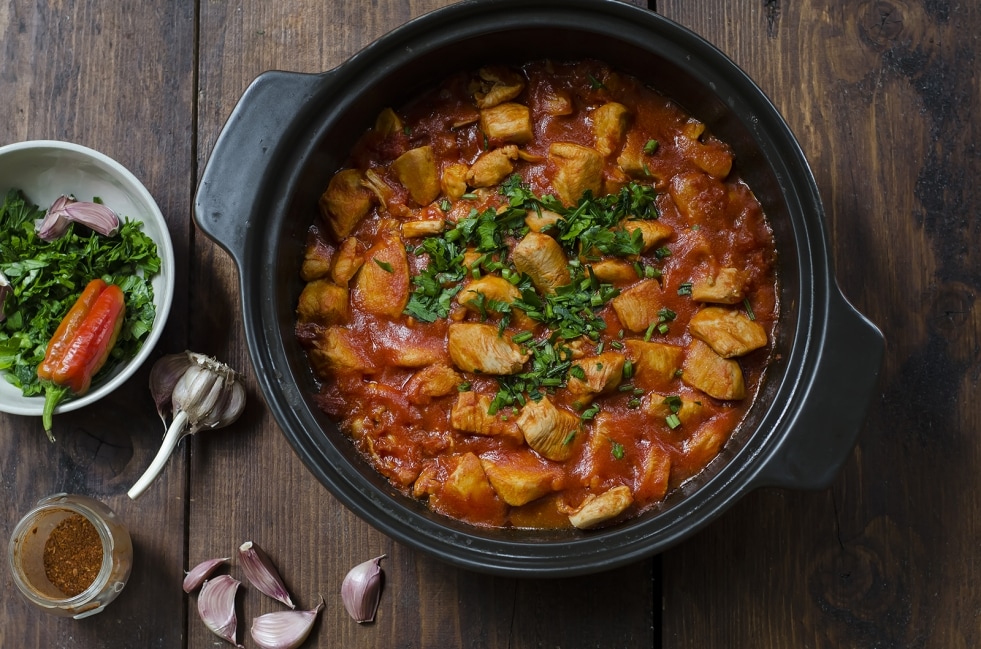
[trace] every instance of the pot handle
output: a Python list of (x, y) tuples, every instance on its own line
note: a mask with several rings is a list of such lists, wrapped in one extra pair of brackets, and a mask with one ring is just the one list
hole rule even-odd
[(821, 345), (818, 364), (805, 391), (806, 397), (787, 434), (755, 479), (755, 485), (798, 489), (822, 489), (829, 486), (851, 453), (863, 424), (868, 406), (874, 395), (881, 367), (885, 344), (882, 332), (847, 301), (836, 284), (831, 283), (825, 339), (816, 342)]
[(248, 220), (264, 189), (259, 181), (273, 164), (277, 153), (288, 139), (299, 114), (312, 98), (314, 92), (331, 72), (316, 74), (276, 71), (260, 74), (246, 90), (224, 125), (205, 168), (195, 196), (194, 217), (199, 228), (232, 256), (239, 268), (243, 267)]

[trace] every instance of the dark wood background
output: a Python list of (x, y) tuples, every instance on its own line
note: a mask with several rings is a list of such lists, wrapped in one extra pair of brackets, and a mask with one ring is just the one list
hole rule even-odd
[[(981, 312), (975, 303), (981, 280), (978, 129), (981, 11), (976, 3), (941, 0), (658, 0), (649, 7), (705, 36), (744, 68), (782, 110), (811, 162), (827, 211), (839, 281), (847, 297), (886, 332), (887, 348), (881, 383), (857, 447), (831, 489), (813, 493), (764, 490), (749, 495), (704, 531), (662, 555), (607, 574), (557, 581), (510, 580), (457, 570), (397, 545), (343, 509), (302, 466), (272, 420), (256, 388), (239, 320), (238, 280), (228, 257), (194, 229), (190, 216), (196, 182), (226, 117), (252, 78), (269, 69), (316, 72), (334, 67), (380, 35), (447, 0), (282, 0), (0, 0), (0, 145), (28, 139), (63, 139), (93, 147), (121, 161), (147, 185), (168, 219), (177, 254), (178, 293), (158, 354), (190, 349), (218, 356), (245, 372), (251, 392), (246, 415), (235, 426), (186, 440), (150, 493), (134, 504), (124, 495), (155, 453), (162, 432), (146, 387), (147, 367), (107, 401), (58, 418), (59, 441), (49, 445), (37, 420), (0, 414), (0, 536), (5, 542), (16, 520), (38, 499), (61, 490), (95, 495), (114, 508), (131, 529), (137, 553), (132, 579), (118, 600), (99, 616), (81, 621), (51, 618), (32, 610), (16, 594), (5, 563), (0, 601), (0, 647), (164, 648), (217, 646), (179, 586), (185, 569), (205, 558), (230, 555), (243, 540), (255, 540), (275, 559), (301, 607), (313, 607), (322, 592), (327, 604), (306, 647), (651, 647), (676, 648), (929, 647), (963, 649), (981, 646), (981, 457)], [(348, 567), (384, 552), (387, 581), (377, 624), (358, 627), (339, 602), (338, 587)], [(247, 630), (251, 617), (278, 607), (253, 591), (240, 598), (239, 640), (252, 647)]]

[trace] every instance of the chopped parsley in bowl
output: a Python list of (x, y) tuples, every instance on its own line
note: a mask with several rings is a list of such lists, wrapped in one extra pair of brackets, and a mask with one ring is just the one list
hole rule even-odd
[[(147, 358), (159, 338), (170, 309), (174, 287), (173, 248), (164, 218), (152, 196), (129, 171), (101, 153), (73, 144), (55, 141), (31, 141), (0, 147), (0, 270), (9, 282), (0, 323), (0, 370), (5, 380), (0, 383), (0, 411), (24, 415), (39, 415), (43, 412), (45, 387), (37, 376), (37, 366), (43, 360), (48, 342), (89, 281), (98, 278), (119, 286), (125, 295), (125, 315), (116, 341), (104, 366), (93, 378), (91, 389), (79, 395), (68, 394), (57, 406), (55, 413), (77, 409), (97, 400), (126, 381)], [(106, 205), (119, 216), (119, 228), (108, 237), (75, 222), (62, 235), (47, 242), (38, 235), (36, 222), (44, 217), (48, 207), (62, 195)]]

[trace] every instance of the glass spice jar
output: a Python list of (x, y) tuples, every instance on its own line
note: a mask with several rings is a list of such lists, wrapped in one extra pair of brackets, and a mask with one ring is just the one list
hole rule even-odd
[(8, 548), (8, 557), (14, 582), (25, 598), (38, 608), (55, 615), (80, 619), (98, 613), (120, 593), (128, 580), (132, 567), (133, 555), (130, 535), (113, 511), (104, 504), (90, 497), (70, 494), (55, 494), (39, 501), (15, 527)]

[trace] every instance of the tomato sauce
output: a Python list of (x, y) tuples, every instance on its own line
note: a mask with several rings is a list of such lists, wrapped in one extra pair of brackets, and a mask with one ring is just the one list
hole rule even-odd
[[(654, 507), (716, 457), (755, 399), (772, 353), (773, 334), (779, 311), (772, 232), (751, 189), (731, 170), (732, 150), (674, 103), (644, 84), (597, 61), (537, 61), (517, 68), (490, 67), (456, 75), (404, 107), (383, 112), (354, 148), (344, 169), (332, 176), (321, 201), (322, 219), (311, 227), (302, 274), (306, 285), (298, 303), (296, 332), (322, 385), (317, 400), (379, 472), (409, 496), (424, 499), (434, 511), (481, 526), (546, 528), (612, 525)], [(648, 217), (631, 214), (600, 228), (608, 238), (640, 228), (644, 234), (620, 239), (640, 248), (612, 253), (565, 234), (582, 202), (642, 191), (653, 200)], [(534, 302), (560, 312), (570, 285), (597, 291), (592, 307), (571, 312), (562, 325), (535, 315)], [(559, 326), (585, 326), (588, 334), (562, 338)], [(534, 220), (554, 214), (563, 222), (537, 231)], [(528, 207), (524, 221), (511, 217)]]

